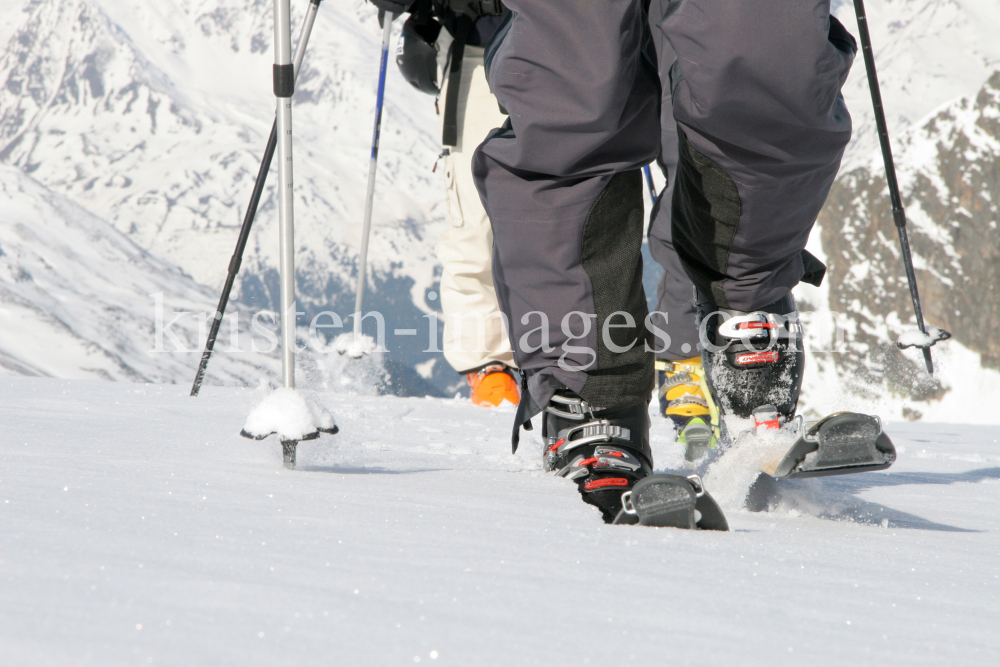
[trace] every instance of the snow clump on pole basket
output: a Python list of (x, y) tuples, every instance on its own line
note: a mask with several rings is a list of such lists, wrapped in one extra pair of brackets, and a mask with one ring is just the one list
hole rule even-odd
[(313, 400), (292, 388), (280, 387), (264, 398), (251, 412), (244, 424), (240, 434), (246, 437), (260, 440), (274, 434), (278, 435), (282, 443), (285, 468), (295, 468), (295, 445), (298, 441), (316, 439), (321, 432), (335, 434), (339, 430), (330, 412)]

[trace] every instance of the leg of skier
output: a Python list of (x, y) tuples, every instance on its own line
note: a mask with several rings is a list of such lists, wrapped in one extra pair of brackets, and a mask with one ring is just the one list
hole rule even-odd
[(661, 83), (660, 152), (656, 162), (667, 181), (650, 214), (648, 238), (651, 255), (663, 269), (657, 290), (657, 307), (651, 315), (651, 322), (668, 333), (669, 344), (658, 345), (656, 352), (657, 390), (659, 401), (659, 414), (672, 420), (677, 434), (677, 441), (685, 448), (685, 458), (689, 461), (697, 460), (714, 445), (709, 398), (700, 379), (704, 374), (699, 346), (693, 285), (687, 275), (673, 246), (671, 216), (673, 192), (678, 160), (678, 141), (677, 126), (674, 120), (669, 73), (677, 57), (659, 24), (670, 0), (651, 0), (649, 14)]
[[(483, 406), (498, 406), (504, 401), (515, 404), (519, 403), (520, 387), (512, 371), (515, 364), (502, 313), (498, 304), (492, 276), (493, 234), (472, 177), (471, 162), (473, 151), (492, 129), (499, 127), (506, 121), (485, 79), (482, 47), (466, 46), (462, 62), (457, 122), (458, 130), (457, 143), (443, 159), (444, 173), (447, 185), (447, 216), (451, 226), (435, 249), (443, 268), (440, 285), (442, 310), (444, 315), (443, 342), (444, 357), (454, 369), (468, 378), (472, 403)], [(441, 97), (447, 99), (447, 82)]]
[(697, 288), (704, 360), (710, 386), (727, 414), (746, 418), (759, 406), (772, 404), (786, 420), (794, 414), (802, 378), (802, 333), (790, 289), (801, 280), (818, 285), (826, 268), (804, 249), (808, 235), (831, 186), (851, 133), (851, 121), (840, 91), (855, 56), (854, 40), (829, 13), (829, 0), (738, 2), (719, 0), (686, 0), (670, 5), (656, 24), (678, 56), (669, 76), (678, 135), (678, 164), (672, 208), (672, 240), (683, 266)]
[(645, 321), (647, 314), (642, 286), (641, 246), (643, 226), (641, 167), (656, 158), (659, 132), (659, 88), (653, 59), (646, 51), (648, 28), (640, 0), (622, 0), (585, 4), (564, 0), (541, 2), (514, 0), (507, 4), (515, 17), (487, 55), (491, 87), (510, 116), (477, 150), (473, 163), (474, 174), (494, 230), (494, 277), (500, 303), (509, 318), (515, 358), (527, 376), (527, 393), (522, 396), (513, 435), (533, 415), (546, 410), (543, 429), (548, 449), (546, 467), (576, 479), (586, 500), (598, 506), (608, 521), (620, 510), (622, 493), (651, 471), (648, 411), (654, 372)]
[[(490, 134), (474, 155), (474, 174), (495, 232), (494, 273), (500, 304), (509, 317), (517, 361), (528, 377), (513, 435), (530, 416), (545, 409), (546, 465), (576, 479), (585, 498), (610, 518), (621, 505), (620, 493), (651, 470), (647, 408), (654, 375), (641, 282), (641, 167), (657, 155), (659, 143), (659, 90), (641, 1), (620, 0), (582, 6), (568, 0), (508, 0), (516, 18), (488, 56), (490, 85), (511, 116), (503, 128)], [(670, 78), (678, 127), (679, 161), (672, 213), (672, 239), (689, 277), (718, 307), (751, 311), (783, 299), (806, 272), (801, 254), (809, 229), (825, 197), (851, 130), (839, 92), (851, 59), (828, 42), (829, 2), (815, 2), (803, 7), (790, 0), (733, 3), (726, 0), (680, 0), (659, 24), (684, 67), (674, 67)]]

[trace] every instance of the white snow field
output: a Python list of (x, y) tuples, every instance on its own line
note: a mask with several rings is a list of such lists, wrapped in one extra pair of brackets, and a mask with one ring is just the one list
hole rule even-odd
[[(758, 514), (727, 505), (732, 532), (718, 533), (603, 525), (596, 511), (581, 502), (573, 484), (541, 473), (538, 432), (527, 434), (516, 457), (508, 450), (512, 409), (485, 410), (457, 400), (311, 394), (333, 412), (342, 433), (299, 445), (300, 470), (283, 470), (278, 442), (241, 439), (239, 427), (261, 394), (256, 390), (206, 387), (200, 398), (189, 398), (185, 387), (0, 376), (0, 663), (4, 665), (608, 665), (1000, 665), (1000, 426), (889, 424), (901, 455), (889, 471), (788, 484), (777, 510)], [(659, 468), (680, 464), (671, 427), (656, 419), (652, 436)], [(740, 495), (717, 486), (747, 475), (710, 471), (719, 498)]]

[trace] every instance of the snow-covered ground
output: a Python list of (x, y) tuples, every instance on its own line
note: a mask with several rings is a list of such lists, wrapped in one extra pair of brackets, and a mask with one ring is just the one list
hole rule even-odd
[[(890, 424), (900, 461), (888, 471), (787, 485), (779, 509), (761, 514), (727, 506), (732, 532), (724, 534), (603, 525), (570, 484), (540, 472), (538, 435), (528, 433), (516, 457), (508, 452), (512, 410), (484, 410), (459, 401), (371, 396), (315, 395), (336, 417), (342, 433), (299, 445), (299, 470), (283, 470), (278, 443), (239, 438), (240, 425), (261, 395), (252, 389), (206, 387), (199, 399), (188, 398), (185, 387), (8, 376), (0, 378), (0, 659), (3, 665), (482, 665), (665, 665), (1000, 664), (1000, 426)], [(652, 439), (660, 468), (681, 463), (670, 427), (656, 420)], [(720, 486), (739, 477), (718, 474), (705, 477)]]

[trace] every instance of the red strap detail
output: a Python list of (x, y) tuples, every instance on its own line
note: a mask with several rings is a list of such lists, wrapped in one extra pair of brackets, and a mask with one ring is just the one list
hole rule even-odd
[(622, 452), (618, 451), (607, 451), (602, 454), (602, 455), (613, 456), (621, 458), (624, 458), (625, 456)]
[(740, 354), (736, 356), (736, 363), (740, 365), (756, 364), (761, 363), (769, 363), (778, 362), (780, 354), (776, 351), (768, 351), (762, 352)]
[(561, 445), (565, 443), (565, 439), (561, 439), (548, 448), (548, 451), (556, 451)]
[(594, 463), (600, 459), (597, 457), (591, 457), (580, 461), (576, 466), (581, 467)]
[(768, 322), (742, 322), (737, 325), (737, 329), (777, 329), (777, 324)]
[(584, 484), (584, 490), (592, 490), (611, 486), (618, 487), (629, 486), (629, 480), (622, 478), (604, 478), (589, 481)]

